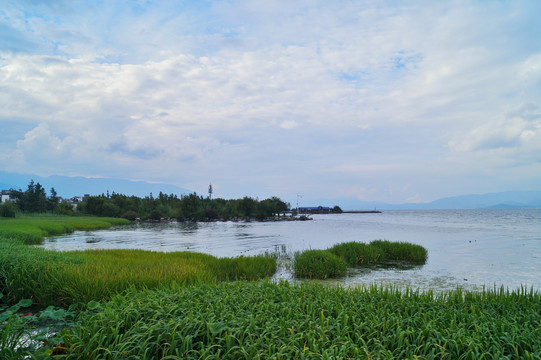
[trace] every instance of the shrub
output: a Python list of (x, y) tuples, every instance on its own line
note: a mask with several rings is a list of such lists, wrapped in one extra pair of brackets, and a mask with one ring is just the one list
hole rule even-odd
[(63, 203), (59, 203), (56, 208), (55, 211), (57, 214), (66, 215), (73, 215), (73, 211), (74, 207), (73, 205), (66, 202), (61, 202)]
[(0, 204), (0, 217), (7, 217), (14, 218), (16, 214), (16, 209), (15, 205), (11, 202), (10, 201), (6, 201), (4, 204)]
[(295, 256), (294, 265), (295, 276), (299, 278), (320, 279), (324, 279), (338, 277), (345, 275), (347, 269), (347, 265), (345, 261), (329, 251), (325, 250), (308, 250), (301, 253), (297, 253)]
[(135, 211), (129, 210), (125, 212), (121, 217), (128, 220), (133, 221), (137, 218), (137, 213)]

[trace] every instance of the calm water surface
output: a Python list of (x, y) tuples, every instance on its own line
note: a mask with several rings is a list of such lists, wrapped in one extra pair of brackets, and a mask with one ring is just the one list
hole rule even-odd
[[(397, 266), (389, 268), (352, 269), (346, 277), (337, 281), (346, 285), (365, 284), (382, 284), (407, 285), (414, 288), (444, 290), (459, 286), (470, 289), (480, 289), (484, 287), (503, 286), (514, 289), (522, 285), (541, 289), (541, 209), (526, 210), (447, 210), (385, 211), (380, 214), (313, 215), (313, 221), (295, 222), (248, 222), (180, 223), (140, 224), (108, 230), (81, 232), (47, 239), (42, 247), (59, 251), (89, 249), (134, 248), (158, 251), (186, 251), (202, 252), (221, 257), (259, 254), (267, 251), (287, 254), (308, 249), (325, 249), (337, 243), (349, 241), (369, 242), (375, 239), (412, 242), (426, 247), (430, 254), (426, 265), (406, 268)], [(291, 273), (283, 267), (275, 276), (281, 278), (291, 278)]]

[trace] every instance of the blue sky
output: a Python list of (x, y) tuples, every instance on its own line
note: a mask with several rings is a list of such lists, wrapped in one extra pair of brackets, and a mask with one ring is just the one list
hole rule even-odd
[(229, 198), (248, 196), (263, 198), (275, 195), (294, 203), (298, 192), (307, 198), (348, 198), (395, 203), (429, 201), (447, 196), (515, 190), (541, 190), (541, 41), (541, 1), (101, 1), (6, 0), (0, 8), (0, 170), (27, 174), (119, 178), (172, 184), (204, 193), (212, 181), (215, 196)]

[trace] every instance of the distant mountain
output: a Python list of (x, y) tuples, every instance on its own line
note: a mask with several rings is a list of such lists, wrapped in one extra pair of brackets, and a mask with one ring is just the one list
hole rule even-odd
[(541, 191), (507, 191), (505, 192), (483, 194), (474, 194), (443, 198), (438, 200), (426, 203), (416, 203), (394, 204), (364, 201), (348, 198), (322, 199), (309, 199), (303, 200), (303, 206), (331, 206), (338, 205), (344, 210), (396, 210), (409, 209), (413, 210), (418, 209), (510, 209), (541, 208)]
[(467, 195), (445, 198), (431, 202), (427, 204), (433, 209), (476, 209), (499, 208), (541, 208), (541, 191), (505, 191), (507, 192), (492, 193), (476, 195)]
[(29, 182), (33, 179), (35, 183), (40, 183), (46, 190), (48, 195), (53, 186), (59, 195), (65, 198), (70, 198), (74, 196), (83, 196), (84, 194), (99, 195), (108, 191), (130, 196), (134, 195), (140, 197), (148, 196), (151, 192), (155, 197), (160, 191), (166, 194), (174, 194), (179, 195), (193, 193), (193, 191), (172, 185), (159, 183), (152, 183), (141, 181), (134, 181), (118, 179), (97, 178), (75, 177), (60, 176), (56, 175), (45, 177), (34, 175), (10, 173), (0, 171), (0, 190), (6, 190), (12, 188), (26, 190)]

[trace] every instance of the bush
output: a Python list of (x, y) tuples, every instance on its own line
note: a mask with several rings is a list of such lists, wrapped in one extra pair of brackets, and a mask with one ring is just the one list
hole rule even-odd
[(8, 201), (4, 202), (6, 203), (0, 204), (0, 216), (3, 217), (9, 217), (14, 218), (16, 215), (16, 207), (12, 202)]
[(137, 218), (137, 213), (135, 211), (129, 210), (130, 211), (126, 211), (121, 217), (128, 220), (133, 221)]
[(299, 278), (319, 279), (323, 279), (339, 277), (345, 275), (347, 269), (347, 265), (345, 261), (329, 251), (325, 250), (310, 250), (295, 254), (294, 267), (295, 276)]
[(355, 242), (349, 242), (337, 244), (330, 248), (329, 251), (341, 258), (345, 260), (350, 267), (368, 265), (379, 263), (385, 260), (385, 254), (382, 248), (363, 243)]
[(63, 202), (58, 204), (55, 211), (57, 214), (66, 215), (73, 215), (73, 211), (74, 207), (72, 204), (65, 202)]

